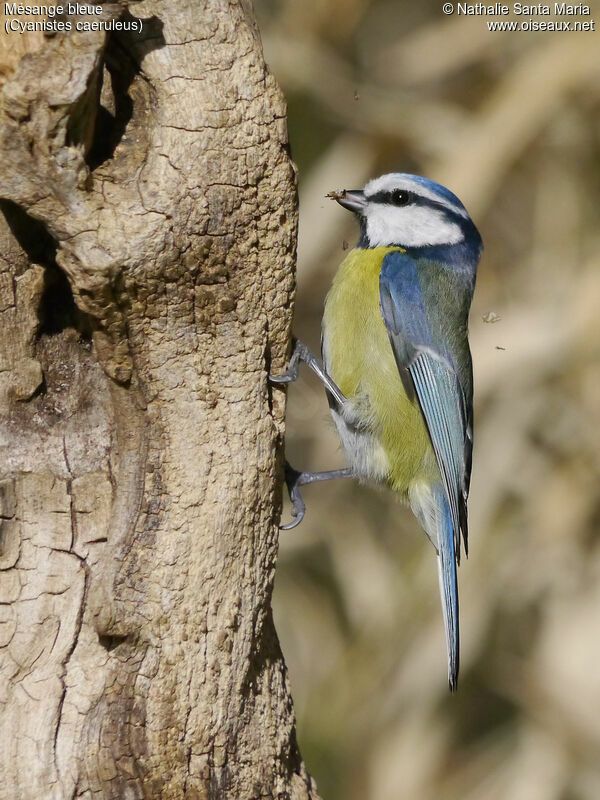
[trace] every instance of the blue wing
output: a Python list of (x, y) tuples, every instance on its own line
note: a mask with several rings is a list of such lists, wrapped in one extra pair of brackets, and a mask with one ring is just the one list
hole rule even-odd
[[(380, 307), (400, 374), (409, 396), (416, 398), (427, 428), (441, 476), (441, 485), (431, 487), (410, 501), (424, 528), (437, 545), (440, 568), (440, 584), (448, 644), (450, 685), (454, 687), (458, 670), (458, 601), (456, 564), (460, 559), (460, 533), (467, 544), (467, 501), (472, 440), (471, 427), (471, 387), (462, 388), (457, 363), (465, 364), (464, 353), (451, 353), (453, 338), (444, 336), (457, 320), (443, 318), (453, 298), (440, 298), (435, 308), (435, 319), (428, 316), (425, 298), (431, 299), (432, 289), (430, 284), (425, 285), (417, 262), (401, 251), (394, 251), (384, 258), (380, 278)], [(465, 334), (464, 347), (468, 348)]]

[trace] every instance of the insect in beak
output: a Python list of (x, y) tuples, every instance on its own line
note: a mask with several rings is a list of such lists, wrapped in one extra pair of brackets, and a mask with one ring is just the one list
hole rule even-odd
[(334, 190), (327, 194), (326, 196), (337, 201), (343, 207), (356, 213), (361, 213), (366, 205), (366, 199), (363, 191), (357, 190)]

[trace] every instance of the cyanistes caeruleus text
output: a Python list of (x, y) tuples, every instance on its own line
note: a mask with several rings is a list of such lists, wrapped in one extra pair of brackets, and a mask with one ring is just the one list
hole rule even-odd
[(473, 379), (468, 337), (468, 317), (482, 245), (481, 237), (462, 203), (451, 191), (429, 179), (396, 172), (370, 181), (362, 191), (336, 191), (329, 195), (358, 216), (360, 239), (341, 264), (326, 299), (322, 331), (323, 368), (300, 341), (296, 345), (288, 372), (275, 381), (295, 380), (299, 361), (306, 361), (325, 383), (332, 413), (350, 468), (322, 473), (300, 473), (286, 466), (286, 477), (298, 522), (305, 509), (298, 489), (301, 485), (326, 478), (354, 476), (364, 481), (385, 484), (408, 503), (436, 549), (448, 655), (449, 688), (456, 689), (459, 666), (459, 633), (457, 571), (462, 540), (467, 551), (467, 510), (473, 438), (472, 413)]

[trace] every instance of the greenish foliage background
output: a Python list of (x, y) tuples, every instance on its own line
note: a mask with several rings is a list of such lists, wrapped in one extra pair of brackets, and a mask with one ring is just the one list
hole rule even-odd
[[(387, 492), (343, 481), (306, 488), (307, 516), (299, 530), (282, 534), (275, 597), (276, 622), (291, 675), (301, 747), (325, 800), (505, 800), (597, 800), (600, 796), (600, 296), (600, 33), (490, 33), (484, 17), (443, 16), (441, 2), (394, 0), (256, 0), (266, 58), (288, 98), (291, 151), (299, 169), (300, 229), (295, 333), (318, 351), (323, 300), (337, 264), (357, 238), (352, 216), (323, 196), (333, 188), (360, 188), (367, 179), (391, 170), (421, 173), (446, 184), (461, 197), (481, 230), (486, 245), (470, 321), (476, 396), (470, 558), (461, 565), (462, 672), (457, 696), (449, 696), (434, 552), (411, 514)], [(287, 454), (296, 467), (320, 470), (344, 464), (321, 386), (308, 372), (290, 390)], [(600, 9), (594, 4), (591, 17), (600, 25)]]

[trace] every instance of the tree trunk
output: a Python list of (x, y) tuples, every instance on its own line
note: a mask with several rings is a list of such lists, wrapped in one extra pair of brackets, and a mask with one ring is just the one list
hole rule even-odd
[(85, 798), (317, 798), (299, 754), (285, 667), (273, 626), (270, 603), (277, 548), (284, 404), (283, 392), (270, 390), (266, 373), (283, 369), (289, 335), (293, 291), (296, 223), (295, 177), (287, 151), (284, 101), (265, 65), (249, 0), (147, 0), (136, 5), (104, 5), (102, 20), (143, 20), (143, 31), (103, 31), (50, 36), (20, 62), (0, 98), (0, 405), (0, 738), (1, 800)]

